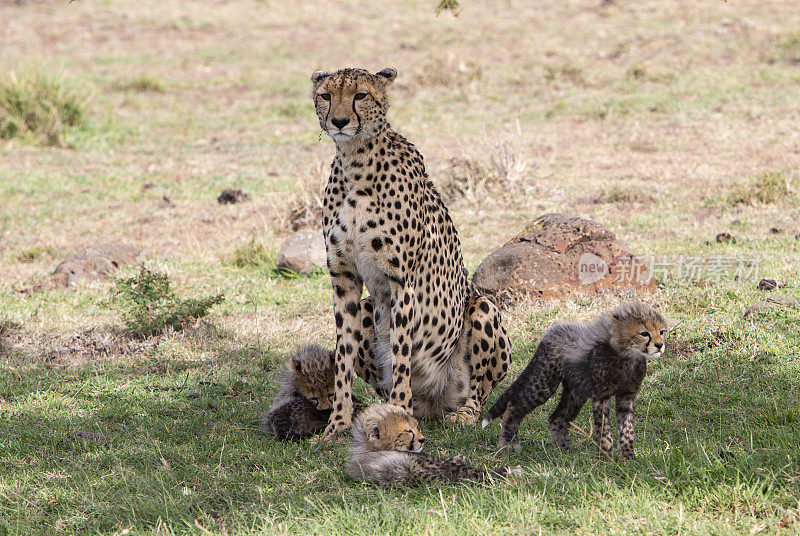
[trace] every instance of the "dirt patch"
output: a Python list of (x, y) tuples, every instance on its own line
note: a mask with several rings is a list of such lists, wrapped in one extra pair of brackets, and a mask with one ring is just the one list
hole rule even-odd
[(37, 364), (46, 363), (64, 366), (79, 366), (113, 356), (143, 354), (157, 348), (158, 338), (136, 339), (110, 329), (95, 328), (80, 332), (62, 334), (50, 333), (27, 333), (18, 324), (0, 329), (0, 348), (6, 356), (15, 356), (29, 364)]

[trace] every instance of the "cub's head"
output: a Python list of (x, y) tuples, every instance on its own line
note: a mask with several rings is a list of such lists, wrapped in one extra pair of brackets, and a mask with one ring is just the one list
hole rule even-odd
[(347, 68), (332, 73), (317, 71), (312, 76), (314, 103), (321, 127), (337, 144), (367, 139), (379, 133), (386, 123), (386, 113), (389, 106), (386, 89), (394, 80), (397, 74), (394, 68), (386, 68), (375, 74), (362, 69)]
[(352, 427), (352, 432), (356, 443), (361, 447), (373, 451), (386, 451), (421, 452), (425, 439), (419, 429), (417, 420), (400, 407), (389, 404), (382, 403), (369, 406), (359, 415)]
[(296, 385), (301, 394), (321, 410), (326, 410), (331, 408), (333, 400), (335, 375), (334, 356), (333, 352), (317, 346), (307, 346), (290, 357), (287, 364), (289, 372), (295, 376)]
[(664, 319), (659, 313), (649, 306), (640, 302), (631, 302), (620, 306), (610, 312), (611, 328), (611, 346), (621, 354), (633, 352), (652, 358), (659, 358), (664, 353), (665, 336), (667, 327)]

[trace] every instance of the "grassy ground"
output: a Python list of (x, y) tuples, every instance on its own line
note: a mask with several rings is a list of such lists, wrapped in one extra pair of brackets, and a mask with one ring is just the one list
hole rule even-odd
[[(391, 122), (418, 145), (439, 185), (462, 179), (472, 187), (450, 201), (469, 269), (542, 212), (556, 211), (592, 218), (612, 229), (642, 255), (759, 258), (759, 275), (789, 283), (781, 292), (800, 299), (800, 197), (800, 33), (800, 11), (785, 1), (697, 2), (646, 0), (635, 2), (463, 2), (460, 16), (434, 16), (435, 2), (301, 3), (238, 0), (230, 2), (0, 2), (0, 70), (45, 73), (79, 88), (87, 97), (80, 126), (68, 127), (52, 148), (31, 139), (0, 140), (0, 472), (0, 534), (410, 534), (792, 534), (800, 531), (800, 355), (798, 310), (769, 310), (746, 320), (741, 313), (764, 295), (751, 277), (710, 282), (671, 278), (645, 300), (659, 305), (674, 325), (666, 356), (653, 364), (638, 405), (638, 460), (626, 464), (596, 460), (584, 435), (575, 453), (559, 454), (546, 437), (546, 409), (526, 419), (521, 454), (491, 452), (498, 426), (483, 431), (424, 422), (431, 452), (465, 454), (474, 464), (523, 464), (527, 476), (518, 484), (476, 489), (447, 486), (383, 491), (351, 482), (343, 471), (344, 445), (320, 451), (309, 443), (279, 444), (258, 433), (256, 423), (271, 401), (284, 354), (296, 345), (314, 341), (330, 346), (333, 337), (329, 283), (324, 275), (288, 279), (274, 273), (274, 256), (292, 210), (314, 201), (333, 151), (330, 140), (320, 140), (308, 92), (311, 72), (351, 65), (398, 68)], [(122, 240), (146, 249), (149, 266), (169, 273), (180, 295), (224, 293), (226, 298), (204, 322), (145, 340), (130, 340), (119, 333), (120, 317), (108, 306), (110, 283), (28, 293), (70, 252), (98, 240)], [(514, 347), (514, 375), (526, 363), (543, 331), (556, 318), (586, 318), (628, 297), (624, 292), (578, 299), (514, 305), (503, 313)], [(243, 188), (252, 201), (223, 207), (214, 200), (223, 188)], [(235, 263), (253, 240), (264, 247), (254, 264)], [(719, 231), (734, 234), (736, 243), (716, 244)], [(586, 410), (576, 423), (588, 434)]]

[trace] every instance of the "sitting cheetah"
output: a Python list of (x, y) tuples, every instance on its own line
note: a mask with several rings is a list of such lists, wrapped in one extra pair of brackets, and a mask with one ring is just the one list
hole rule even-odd
[[(380, 396), (420, 417), (444, 417), (456, 423), (475, 424), (486, 398), (508, 369), (510, 348), (497, 306), (490, 300), (470, 290), (457, 233), (446, 208), (426, 172), (422, 156), (412, 144), (392, 129), (386, 119), (388, 104), (386, 89), (396, 76), (396, 69), (388, 68), (374, 74), (361, 69), (344, 69), (333, 73), (317, 72), (312, 76), (314, 101), (321, 128), (334, 140), (337, 149), (324, 195), (323, 228), (334, 295), (334, 314), (337, 334), (334, 409), (324, 435), (328, 438), (350, 426), (352, 414), (352, 376), (354, 371), (368, 382)], [(362, 300), (364, 284), (370, 296)]]

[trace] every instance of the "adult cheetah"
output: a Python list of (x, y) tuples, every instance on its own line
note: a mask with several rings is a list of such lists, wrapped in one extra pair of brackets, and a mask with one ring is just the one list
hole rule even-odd
[[(486, 397), (508, 371), (510, 349), (499, 311), (492, 301), (472, 291), (464, 268), (459, 238), (447, 210), (426, 173), (421, 153), (408, 141), (392, 129), (386, 119), (388, 104), (386, 90), (396, 77), (396, 69), (388, 68), (374, 74), (350, 67), (333, 73), (317, 72), (312, 75), (313, 97), (321, 128), (337, 146), (324, 196), (323, 227), (334, 297), (336, 332), (336, 378), (333, 411), (324, 435), (328, 438), (350, 426), (352, 414), (352, 371), (367, 381), (379, 395), (419, 417), (444, 417), (453, 422), (476, 424)], [(363, 285), (369, 290), (369, 297), (362, 300)]]

